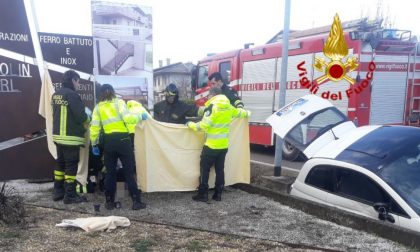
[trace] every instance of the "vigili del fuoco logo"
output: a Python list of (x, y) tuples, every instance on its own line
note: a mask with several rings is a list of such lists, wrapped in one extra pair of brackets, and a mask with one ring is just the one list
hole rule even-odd
[[(305, 67), (304, 68), (305, 60), (298, 64), (297, 68), (299, 72), (300, 82), (301, 86), (308, 88), (311, 93), (315, 94), (319, 91), (319, 86), (329, 81), (337, 82), (343, 80), (347, 81), (352, 86), (344, 92), (349, 99), (352, 94), (359, 94), (369, 85), (369, 81), (373, 78), (373, 73), (376, 67), (375, 63), (373, 61), (369, 63), (369, 70), (366, 75), (366, 78), (358, 85), (354, 85), (356, 81), (348, 75), (350, 73), (356, 70), (359, 65), (357, 57), (348, 57), (345, 62), (341, 61), (348, 55), (348, 47), (344, 37), (342, 26), (338, 14), (336, 14), (327, 39), (322, 50), (327, 59), (320, 57), (315, 57), (314, 67), (317, 71), (325, 73), (312, 82), (306, 77), (307, 71)], [(344, 95), (340, 90), (338, 93), (331, 93), (330, 91), (326, 91), (321, 94), (322, 98), (334, 100), (342, 100)]]

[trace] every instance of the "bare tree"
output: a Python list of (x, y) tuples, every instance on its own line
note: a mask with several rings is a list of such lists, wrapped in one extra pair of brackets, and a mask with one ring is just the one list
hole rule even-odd
[(191, 99), (191, 86), (190, 88), (191, 81), (189, 77), (185, 76), (180, 79), (179, 80), (177, 84), (178, 84), (180, 98), (183, 100), (186, 100)]

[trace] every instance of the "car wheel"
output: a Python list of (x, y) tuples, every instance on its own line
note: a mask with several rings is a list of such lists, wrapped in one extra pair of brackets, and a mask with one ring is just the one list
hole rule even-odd
[(296, 160), (299, 156), (300, 155), (300, 151), (296, 148), (290, 143), (286, 141), (284, 141), (282, 151), (282, 157), (287, 160), (292, 161)]

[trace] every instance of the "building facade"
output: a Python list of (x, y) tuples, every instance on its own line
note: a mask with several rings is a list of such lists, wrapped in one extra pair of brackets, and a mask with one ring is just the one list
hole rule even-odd
[(154, 69), (154, 79), (153, 83), (155, 103), (160, 101), (164, 99), (165, 94), (164, 93), (165, 88), (171, 83), (176, 84), (179, 90), (179, 95), (181, 100), (189, 100), (193, 98), (191, 87), (191, 72), (194, 66), (192, 63), (183, 63), (179, 62), (179, 63), (172, 64)]

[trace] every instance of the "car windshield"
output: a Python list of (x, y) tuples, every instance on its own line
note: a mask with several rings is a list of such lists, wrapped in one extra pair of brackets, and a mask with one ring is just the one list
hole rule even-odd
[(406, 127), (392, 126), (394, 127), (383, 126), (371, 132), (351, 145), (345, 150), (337, 156), (337, 160), (343, 161), (355, 164), (368, 169), (375, 173), (396, 191), (413, 209), (416, 213), (420, 215), (420, 129), (412, 127)]
[(286, 136), (285, 138), (288, 142), (292, 143), (295, 147), (302, 151), (304, 151), (311, 143), (330, 129), (341, 123), (347, 121), (347, 118), (344, 114), (334, 107), (331, 107), (320, 111), (310, 116), (295, 126), (293, 128)]
[(377, 174), (394, 189), (413, 209), (420, 216), (420, 143), (413, 148), (418, 150), (418, 154), (408, 153), (396, 159), (392, 162), (383, 167)]

